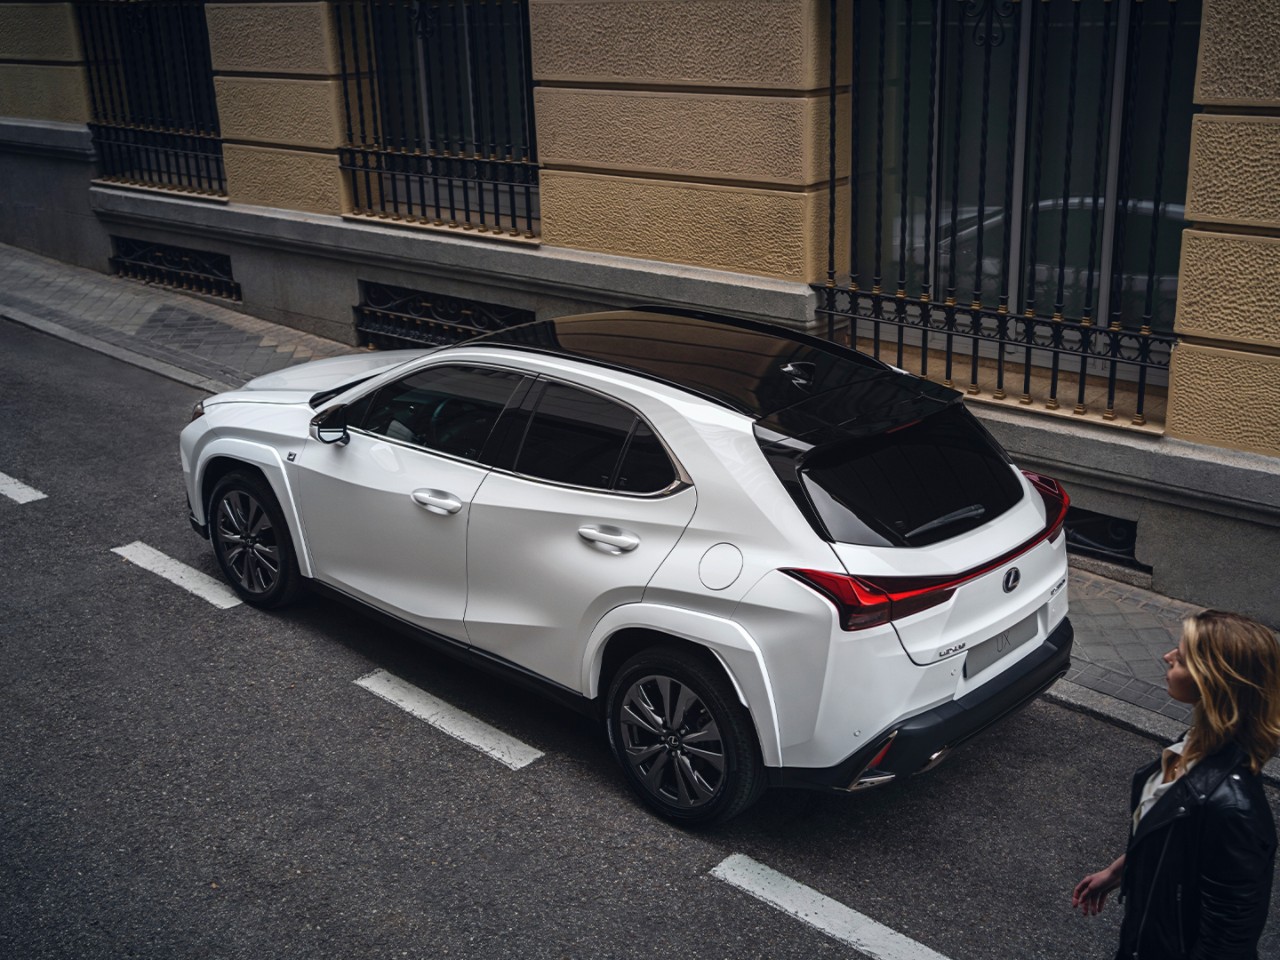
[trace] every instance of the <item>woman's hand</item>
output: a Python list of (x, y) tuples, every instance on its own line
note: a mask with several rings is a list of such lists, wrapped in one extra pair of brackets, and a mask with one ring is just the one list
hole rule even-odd
[(1082, 879), (1073, 890), (1072, 899), (1072, 908), (1079, 908), (1084, 916), (1096, 915), (1101, 912), (1109, 894), (1119, 886), (1126, 858), (1122, 856), (1105, 869), (1089, 875)]

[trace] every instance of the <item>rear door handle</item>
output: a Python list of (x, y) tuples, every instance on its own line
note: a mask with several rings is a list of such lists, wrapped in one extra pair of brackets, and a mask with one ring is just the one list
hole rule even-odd
[(578, 530), (578, 535), (597, 549), (610, 554), (617, 554), (633, 550), (640, 544), (640, 537), (617, 527), (606, 525), (583, 525)]
[(461, 509), (462, 503), (457, 497), (445, 491), (433, 489), (423, 488), (412, 492), (411, 497), (418, 505), (423, 507), (430, 512), (442, 515), (449, 515), (458, 513)]

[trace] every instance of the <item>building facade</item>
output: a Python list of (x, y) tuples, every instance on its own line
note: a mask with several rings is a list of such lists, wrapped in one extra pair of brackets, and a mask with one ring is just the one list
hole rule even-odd
[(839, 340), (957, 388), (1019, 462), (1064, 479), (1075, 501), (1071, 540), (1082, 561), (1185, 600), (1243, 610), (1280, 625), (1280, 65), (1280, 0), (302, 0), (270, 3), (148, 0), (0, 3), (0, 241), (72, 263), (231, 301), (248, 313), (353, 344), (440, 342), (536, 317), (652, 303), (771, 320)]

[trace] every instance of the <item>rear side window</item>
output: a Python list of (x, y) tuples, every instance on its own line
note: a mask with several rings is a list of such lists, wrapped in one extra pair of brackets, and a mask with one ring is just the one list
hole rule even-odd
[[(361, 418), (360, 427), (367, 432), (439, 452), (474, 460), (478, 459), (492, 428), (522, 377), (517, 373), (479, 368), (444, 366), (432, 367), (383, 387), (373, 395), (366, 412), (356, 411)], [(348, 424), (355, 426), (354, 417), (349, 417)]]
[(813, 450), (803, 460), (799, 473), (802, 488), (814, 511), (833, 541), (866, 545), (923, 546), (954, 537), (989, 522), (1012, 507), (1023, 495), (1022, 487), (1002, 450), (961, 404), (955, 404), (916, 423), (883, 434), (836, 443)]
[(641, 419), (637, 421), (623, 456), (615, 488), (627, 492), (654, 492), (670, 486), (676, 479), (675, 470), (663, 446), (651, 429)]
[(656, 492), (670, 485), (676, 473), (659, 439), (633, 411), (604, 397), (562, 384), (548, 383), (537, 400), (514, 466), (515, 471), (527, 476), (575, 486), (638, 493)]

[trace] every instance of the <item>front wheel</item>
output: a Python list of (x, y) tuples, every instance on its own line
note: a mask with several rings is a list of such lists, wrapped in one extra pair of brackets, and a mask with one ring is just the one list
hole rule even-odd
[(265, 482), (247, 473), (233, 472), (222, 478), (216, 485), (210, 498), (209, 520), (210, 534), (217, 560), (224, 574), (242, 600), (254, 606), (269, 608), (283, 606), (294, 598), (301, 580), (289, 532), (277, 500)]
[(753, 724), (721, 670), (679, 649), (658, 648), (637, 654), (625, 663), (611, 682), (607, 703), (607, 721), (610, 744), (633, 790), (653, 809), (673, 822), (691, 827), (721, 822), (745, 810), (764, 791), (764, 775)]

